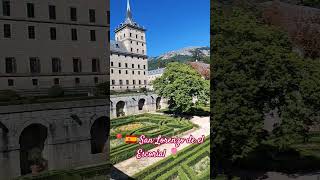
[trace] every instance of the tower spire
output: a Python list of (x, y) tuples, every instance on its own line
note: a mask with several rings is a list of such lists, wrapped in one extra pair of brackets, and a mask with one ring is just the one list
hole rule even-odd
[(127, 8), (126, 19), (132, 20), (132, 17), (130, 5), (130, 0), (127, 0)]

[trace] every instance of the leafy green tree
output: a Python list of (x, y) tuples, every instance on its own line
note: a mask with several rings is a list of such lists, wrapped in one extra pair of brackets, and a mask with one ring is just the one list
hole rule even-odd
[(206, 103), (209, 99), (209, 81), (204, 80), (190, 65), (175, 62), (168, 64), (165, 71), (162, 76), (153, 81), (153, 86), (155, 90), (159, 95), (168, 99), (169, 101), (169, 108), (173, 111), (178, 113), (182, 113), (187, 112), (193, 107), (193, 98), (197, 98), (200, 104), (201, 102)]
[[(316, 122), (316, 118), (319, 114), (320, 100), (320, 65), (318, 61), (303, 59), (292, 52), (292, 46), (286, 34), (274, 27), (265, 25), (249, 12), (241, 9), (234, 8), (230, 14), (226, 15), (220, 8), (214, 7), (211, 30), (212, 40), (211, 44), (213, 69), (211, 86), (213, 90), (212, 99), (213, 114), (211, 123), (213, 140), (213, 153), (215, 157), (216, 168), (226, 169), (239, 160), (246, 157), (267, 138), (282, 150), (288, 147), (296, 137), (305, 137), (308, 131), (308, 127)], [(270, 136), (265, 137), (264, 122), (266, 113), (276, 110), (281, 122), (276, 125)]]

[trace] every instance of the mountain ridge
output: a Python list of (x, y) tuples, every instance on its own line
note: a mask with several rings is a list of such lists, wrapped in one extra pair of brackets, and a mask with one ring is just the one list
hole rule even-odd
[(167, 52), (155, 57), (149, 57), (148, 64), (148, 69), (151, 70), (159, 68), (165, 68), (168, 63), (172, 62), (176, 62), (185, 63), (194, 61), (199, 60), (197, 61), (202, 61), (209, 64), (210, 62), (210, 47), (206, 46), (188, 46), (190, 47), (186, 47), (179, 49)]

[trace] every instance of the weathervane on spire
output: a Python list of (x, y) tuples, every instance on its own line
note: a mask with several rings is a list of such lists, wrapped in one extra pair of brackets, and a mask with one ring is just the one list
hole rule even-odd
[(127, 15), (126, 19), (128, 20), (128, 19), (132, 21), (132, 17), (130, 5), (130, 0), (127, 0), (127, 12), (126, 17)]

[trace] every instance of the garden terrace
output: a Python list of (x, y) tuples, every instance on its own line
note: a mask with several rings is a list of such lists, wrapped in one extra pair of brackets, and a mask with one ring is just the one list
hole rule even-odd
[(192, 180), (201, 179), (210, 179), (210, 137), (206, 137), (206, 141), (202, 144), (197, 144), (191, 145), (184, 149), (180, 151), (176, 154), (176, 157), (172, 156), (172, 155), (156, 163), (142, 171), (134, 175), (133, 178), (140, 180), (152, 180), (157, 179), (161, 180), (174, 179), (188, 179)]
[[(126, 144), (123, 138), (127, 135), (136, 135), (138, 136), (143, 134), (147, 137), (156, 137), (160, 135), (165, 136), (173, 136), (178, 135), (186, 131), (193, 129), (196, 125), (187, 120), (183, 118), (176, 118), (168, 115), (150, 114), (142, 114), (140, 115), (130, 116), (113, 119), (111, 121), (111, 126), (110, 137), (111, 139), (110, 144), (111, 154), (110, 152), (111, 163), (114, 164), (123, 161), (132, 157), (136, 154), (136, 151), (140, 145), (138, 144)], [(147, 150), (154, 148), (156, 146), (149, 144), (143, 146), (143, 148)], [(116, 134), (122, 134), (122, 139), (116, 139)]]

